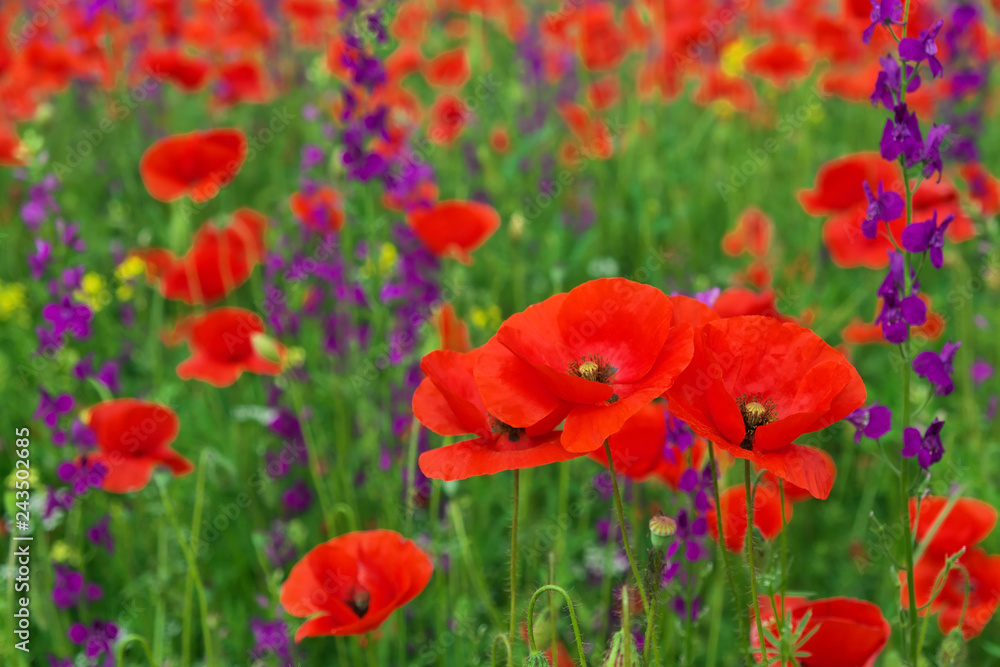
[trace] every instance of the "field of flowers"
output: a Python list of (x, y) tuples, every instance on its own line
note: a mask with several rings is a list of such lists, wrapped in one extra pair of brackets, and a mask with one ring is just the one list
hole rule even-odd
[(0, 528), (0, 664), (7, 666), (612, 666), (985, 667), (1000, 665), (1000, 422), (996, 418), (1000, 388), (1000, 108), (1000, 0), (3, 0), (0, 6)]

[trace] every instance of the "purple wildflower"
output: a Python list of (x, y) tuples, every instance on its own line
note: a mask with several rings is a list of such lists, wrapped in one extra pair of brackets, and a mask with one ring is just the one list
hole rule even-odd
[(902, 18), (903, 8), (900, 0), (871, 0), (872, 8), (870, 16), (871, 24), (862, 32), (862, 39), (865, 44), (870, 44), (875, 28), (879, 25), (888, 26), (902, 24)]
[(954, 391), (952, 376), (954, 372), (953, 363), (954, 357), (962, 342), (953, 343), (949, 340), (943, 347), (940, 353), (928, 350), (920, 353), (915, 357), (912, 363), (913, 370), (921, 377), (926, 379), (934, 384), (938, 395), (948, 395)]
[(901, 343), (909, 337), (909, 327), (922, 325), (926, 320), (926, 304), (917, 296), (918, 286), (914, 279), (910, 295), (904, 295), (904, 259), (900, 252), (890, 252), (890, 266), (887, 275), (878, 291), (878, 295), (883, 298), (883, 305), (876, 322), (881, 325), (884, 338), (893, 343)]
[(903, 439), (904, 445), (902, 449), (902, 456), (906, 458), (917, 457), (919, 465), (926, 471), (933, 464), (941, 460), (944, 450), (940, 435), (945, 422), (936, 418), (922, 436), (918, 428), (908, 427), (904, 430)]
[(943, 26), (943, 21), (939, 19), (928, 29), (920, 32), (918, 38), (912, 38), (908, 37), (901, 40), (898, 47), (898, 52), (901, 59), (914, 62), (928, 61), (933, 77), (939, 77), (943, 72), (943, 66), (936, 56), (938, 49), (935, 43), (935, 39)]
[(62, 394), (54, 397), (47, 393), (44, 389), (40, 389), (40, 398), (38, 407), (33, 415), (35, 419), (42, 419), (46, 426), (50, 428), (55, 428), (60, 416), (69, 413), (73, 408), (74, 404), (74, 400), (72, 396), (68, 394)]
[(889, 223), (902, 215), (905, 205), (903, 198), (893, 190), (885, 191), (880, 180), (878, 187), (878, 196), (873, 194), (867, 182), (863, 183), (864, 192), (868, 200), (867, 216), (862, 225), (862, 232), (866, 238), (873, 239), (877, 236), (878, 222), (884, 222)]
[(982, 385), (984, 382), (993, 377), (995, 370), (993, 366), (984, 359), (977, 358), (970, 367), (970, 377), (977, 386)]
[(924, 151), (923, 138), (916, 115), (908, 110), (906, 104), (899, 104), (894, 107), (894, 117), (886, 120), (880, 144), (880, 150), (883, 158), (890, 161), (894, 160), (902, 154), (905, 158), (908, 166), (919, 162)]
[(877, 440), (886, 435), (891, 429), (892, 411), (886, 406), (881, 406), (876, 403), (869, 407), (861, 407), (850, 414), (844, 419), (855, 427), (856, 431), (854, 437), (855, 444), (860, 444), (863, 436), (873, 440)]
[(105, 513), (105, 516), (97, 523), (87, 529), (87, 537), (93, 544), (103, 547), (109, 555), (114, 553), (114, 540), (110, 530), (110, 515)]
[(949, 215), (938, 225), (938, 214), (935, 208), (932, 218), (919, 222), (912, 223), (903, 230), (901, 237), (901, 241), (904, 248), (911, 253), (919, 253), (928, 252), (933, 266), (938, 270), (943, 266), (943, 253), (942, 249), (945, 241), (944, 235), (948, 227), (954, 219), (954, 215)]

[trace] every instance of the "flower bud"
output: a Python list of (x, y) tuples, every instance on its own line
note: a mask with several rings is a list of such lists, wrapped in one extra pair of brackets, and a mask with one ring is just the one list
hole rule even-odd
[(536, 651), (528, 656), (523, 664), (523, 667), (551, 667), (551, 663), (542, 652)]
[(251, 343), (255, 352), (267, 360), (273, 363), (281, 363), (281, 357), (278, 345), (275, 340), (265, 334), (259, 333), (255, 333), (251, 335)]
[[(613, 637), (610, 646), (603, 663), (603, 667), (643, 667), (642, 657), (635, 644), (631, 633), (620, 629)], [(629, 646), (629, 661), (625, 663), (625, 655), (626, 641)]]
[(937, 658), (937, 664), (941, 667), (962, 667), (965, 663), (967, 656), (967, 650), (963, 635), (960, 629), (956, 628), (945, 637), (940, 646)]
[(675, 534), (677, 526), (675, 520), (662, 514), (658, 514), (649, 520), (649, 526), (652, 544), (654, 548), (661, 549), (667, 546), (670, 542), (669, 538)]
[(535, 645), (540, 649), (544, 650), (550, 647), (552, 639), (552, 620), (548, 609), (544, 609), (542, 613), (537, 615), (532, 624)]

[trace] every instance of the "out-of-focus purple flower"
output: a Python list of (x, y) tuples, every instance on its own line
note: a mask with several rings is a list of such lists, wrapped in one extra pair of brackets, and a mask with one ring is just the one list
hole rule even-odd
[(77, 223), (72, 222), (68, 223), (60, 219), (56, 219), (55, 226), (61, 241), (64, 245), (78, 252), (84, 252), (86, 249), (86, 244), (79, 235), (80, 227)]
[(96, 443), (96, 434), (78, 418), (73, 420), (71, 425), (70, 436), (76, 446), (83, 450), (91, 449)]
[(291, 515), (300, 514), (308, 510), (312, 503), (313, 499), (313, 494), (306, 483), (301, 480), (297, 480), (292, 486), (285, 490), (282, 496), (282, 502)]
[(712, 491), (713, 477), (711, 467), (706, 465), (701, 471), (691, 468), (684, 470), (678, 482), (678, 488), (683, 493), (694, 496), (694, 506), (696, 511), (704, 513), (711, 509), (710, 495)]
[(282, 570), (289, 564), (295, 560), (297, 555), (294, 545), (287, 538), (285, 526), (279, 522), (274, 522), (267, 534), (264, 549), (265, 556), (275, 569)]
[(940, 435), (945, 422), (936, 418), (922, 435), (918, 428), (908, 427), (904, 430), (902, 456), (906, 458), (917, 457), (919, 465), (926, 471), (933, 464), (941, 460), (944, 450)]
[(886, 406), (881, 406), (876, 403), (869, 407), (858, 408), (844, 419), (852, 424), (856, 430), (854, 437), (855, 444), (860, 444), (863, 436), (873, 440), (878, 440), (890, 431), (892, 415), (891, 409)]
[(83, 575), (74, 569), (55, 563), (54, 568), (55, 574), (52, 595), (53, 601), (59, 609), (68, 609), (76, 606), (83, 600), (91, 601), (103, 598), (103, 592), (98, 585), (85, 582)]
[(878, 222), (884, 222), (888, 223), (901, 216), (905, 208), (905, 202), (899, 194), (891, 190), (885, 191), (880, 180), (878, 187), (878, 195), (873, 194), (867, 182), (863, 182), (863, 188), (868, 201), (867, 216), (862, 225), (862, 232), (866, 238), (873, 239), (877, 236)]
[(74, 303), (69, 296), (64, 296), (59, 302), (47, 304), (42, 310), (42, 314), (45, 319), (52, 323), (54, 335), (59, 335), (66, 331), (72, 333), (74, 337), (82, 339), (89, 338), (90, 334), (90, 324), (93, 314), (89, 307), (83, 304)]
[(96, 545), (103, 547), (109, 555), (114, 553), (114, 540), (110, 530), (110, 515), (106, 513), (103, 518), (91, 527), (87, 529), (87, 536), (90, 541)]
[(709, 289), (701, 292), (694, 293), (693, 298), (711, 307), (713, 306), (716, 300), (721, 294), (721, 287), (713, 287)]
[(310, 144), (303, 147), (301, 152), (300, 171), (307, 171), (323, 162), (325, 155), (322, 149), (318, 146)]
[(887, 26), (902, 24), (902, 18), (903, 8), (900, 0), (871, 0), (872, 8), (870, 16), (871, 24), (862, 32), (862, 39), (865, 44), (870, 44), (875, 28), (880, 25)]
[(112, 393), (116, 394), (120, 392), (119, 371), (119, 365), (114, 361), (108, 361), (102, 367), (95, 378), (107, 387)]
[(34, 280), (40, 280), (45, 272), (47, 265), (51, 258), (51, 244), (40, 238), (35, 238), (34, 241), (36, 249), (34, 253), (28, 256), (28, 264), (30, 268), (31, 275)]
[(932, 265), (939, 270), (943, 264), (943, 247), (945, 240), (945, 233), (948, 227), (954, 219), (954, 215), (949, 215), (938, 225), (938, 214), (935, 208), (932, 218), (920, 222), (916, 222), (909, 225), (904, 229), (901, 235), (901, 241), (904, 248), (908, 251), (914, 253), (921, 253), (929, 251), (929, 255)]
[(47, 657), (49, 663), (49, 667), (74, 667), (73, 658), (60, 658), (55, 656), (51, 654), (48, 654)]
[(54, 397), (43, 389), (40, 389), (39, 405), (34, 414), (34, 419), (42, 419), (46, 426), (50, 428), (55, 428), (60, 416), (70, 412), (74, 405), (74, 400), (72, 396), (68, 394), (61, 394)]
[(970, 365), (970, 377), (977, 386), (981, 385), (986, 381), (993, 377), (995, 370), (991, 364), (982, 358), (978, 358)]
[(73, 374), (76, 379), (83, 381), (94, 374), (93, 362), (94, 358), (93, 353), (89, 353), (75, 365), (73, 370)]
[(915, 112), (910, 112), (905, 104), (900, 104), (894, 107), (894, 117), (886, 120), (880, 144), (880, 150), (883, 158), (890, 161), (897, 159), (902, 154), (905, 158), (908, 166), (919, 162), (924, 150), (923, 138)]
[(998, 408), (1000, 405), (1000, 396), (994, 394), (989, 399), (985, 413), (985, 418), (989, 423), (995, 418)]
[(80, 623), (73, 624), (68, 631), (68, 638), (75, 644), (85, 646), (85, 653), (91, 660), (93, 665), (99, 665), (103, 667), (113, 667), (115, 663), (114, 652), (114, 643), (119, 633), (119, 628), (111, 621), (106, 622), (98, 620), (88, 626)]
[(920, 62), (926, 59), (935, 79), (943, 73), (943, 66), (936, 56), (938, 49), (935, 43), (938, 34), (943, 26), (943, 21), (939, 19), (929, 29), (921, 31), (916, 39), (908, 37), (901, 40), (898, 47), (898, 52), (901, 59), (913, 62)]
[(962, 342), (953, 343), (949, 340), (943, 347), (940, 353), (928, 350), (920, 353), (915, 357), (912, 363), (913, 370), (921, 377), (926, 379), (936, 386), (936, 395), (948, 395), (954, 391), (952, 376), (954, 372), (953, 363), (954, 357)]
[(70, 267), (63, 270), (61, 279), (63, 288), (69, 291), (79, 290), (82, 285), (82, 279), (86, 272), (86, 268), (82, 265)]
[(250, 621), (250, 627), (254, 636), (254, 646), (251, 652), (252, 662), (263, 661), (270, 656), (274, 656), (277, 660), (280, 667), (293, 667), (294, 663), (292, 659), (288, 627), (284, 620), (278, 619), (270, 622), (254, 617)]

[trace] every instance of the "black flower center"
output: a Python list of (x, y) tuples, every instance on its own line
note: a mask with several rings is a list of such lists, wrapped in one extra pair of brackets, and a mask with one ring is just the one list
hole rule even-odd
[(742, 395), (738, 400), (738, 403), (745, 428), (745, 435), (739, 446), (746, 450), (753, 450), (756, 429), (777, 419), (777, 409), (773, 400), (763, 398), (761, 394)]
[(526, 429), (513, 427), (505, 423), (490, 415), (489, 418), (492, 434), (499, 436), (506, 436), (512, 442), (518, 442), (524, 433)]
[(360, 589), (355, 591), (352, 597), (346, 603), (359, 618), (365, 617), (369, 607), (370, 595), (366, 590)]

